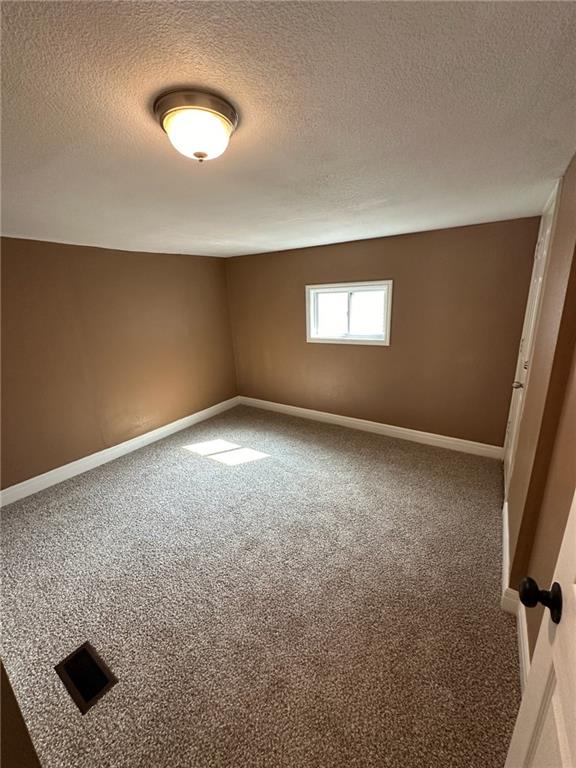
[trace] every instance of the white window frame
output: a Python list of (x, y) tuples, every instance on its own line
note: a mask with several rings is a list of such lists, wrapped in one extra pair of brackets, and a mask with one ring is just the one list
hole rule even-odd
[[(306, 330), (308, 343), (373, 345), (390, 346), (390, 339), (393, 280), (378, 280), (378, 281), (354, 282), (306, 285)], [(340, 337), (319, 337), (311, 334), (317, 323), (315, 316), (317, 309), (316, 297), (319, 293), (342, 292), (348, 291), (348, 324), (349, 318), (350, 296), (352, 292), (381, 290), (385, 289), (387, 293), (386, 300), (386, 312), (383, 337), (351, 335)]]

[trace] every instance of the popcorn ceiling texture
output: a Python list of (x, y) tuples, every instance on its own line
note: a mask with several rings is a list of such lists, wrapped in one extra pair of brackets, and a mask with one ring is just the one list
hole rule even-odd
[[(231, 412), (3, 509), (3, 658), (44, 768), (334, 768), (342, 766), (369, 768), (502, 768), (519, 701), (514, 620), (499, 610), (501, 465), (496, 461), (240, 407)], [(86, 716), (80, 715), (52, 667), (84, 640), (90, 640), (120, 680)], [(220, 438), (270, 454), (268, 459), (227, 467), (184, 449), (187, 444)]]
[[(540, 214), (555, 180), (563, 174), (576, 148), (576, 3), (213, 2), (3, 2), (3, 235), (135, 250), (232, 256)], [(185, 84), (219, 91), (237, 104), (242, 121), (228, 151), (219, 159), (200, 166), (176, 154), (151, 114), (151, 103), (160, 90)]]

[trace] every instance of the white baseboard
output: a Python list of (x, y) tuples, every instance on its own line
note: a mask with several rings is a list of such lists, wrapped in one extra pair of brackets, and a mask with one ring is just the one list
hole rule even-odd
[(521, 690), (524, 691), (531, 663), (529, 648), (527, 624), (525, 607), (520, 601), (517, 591), (507, 587), (503, 592), (501, 602), (501, 607), (504, 611), (516, 615), (519, 668)]
[(211, 418), (238, 405), (239, 397), (234, 397), (131, 439), (49, 471), (7, 488), (0, 493), (0, 505), (5, 506), (30, 495), (108, 462), (117, 458), (200, 422)]
[(524, 690), (530, 669), (531, 663), (529, 647), (527, 623), (525, 606), (520, 602), (518, 592), (508, 587), (505, 591), (502, 597), (501, 606), (503, 610), (516, 616), (519, 665), (520, 682), (522, 691)]
[(502, 593), (500, 606), (502, 610), (517, 617), (518, 611), (518, 607), (519, 601), (518, 592), (507, 586)]
[(509, 554), (509, 533), (508, 504), (505, 500), (502, 512), (502, 571), (501, 594), (501, 610), (516, 616), (519, 663), (520, 683), (523, 692), (530, 668), (530, 657), (525, 606), (520, 602), (518, 591), (509, 586), (510, 569)]
[(531, 664), (528, 635), (528, 632), (525, 606), (518, 600), (517, 625), (520, 672), (521, 688), (524, 692)]
[(502, 597), (502, 608), (508, 613), (513, 613), (516, 617), (516, 630), (518, 637), (518, 659), (520, 667), (520, 685), (523, 691), (526, 686), (526, 682), (530, 668), (530, 645), (528, 641), (528, 624), (526, 620), (526, 609), (521, 603), (516, 590), (508, 587), (505, 593)]
[(510, 565), (509, 558), (509, 532), (508, 509), (508, 502), (504, 501), (502, 512), (502, 564), (501, 585), (502, 609), (510, 613), (515, 613), (516, 611), (512, 610), (508, 607), (505, 599), (509, 584)]
[(442, 435), (415, 430), (352, 417), (340, 415), (243, 396), (238, 397), (240, 404), (277, 412), (306, 419), (329, 423), (345, 427), (374, 433), (391, 437), (477, 455), (498, 459), (503, 459), (503, 447), (490, 445)]

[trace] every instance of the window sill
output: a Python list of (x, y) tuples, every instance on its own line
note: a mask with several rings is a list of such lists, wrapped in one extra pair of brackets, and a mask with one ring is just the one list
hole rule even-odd
[(390, 346), (390, 341), (383, 339), (363, 339), (347, 338), (343, 339), (331, 338), (317, 338), (307, 337), (307, 343), (332, 344), (360, 345), (381, 346)]

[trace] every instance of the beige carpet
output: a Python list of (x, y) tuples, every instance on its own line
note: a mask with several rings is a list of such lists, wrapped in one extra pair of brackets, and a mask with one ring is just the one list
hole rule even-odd
[[(499, 610), (501, 466), (495, 461), (242, 407), (3, 509), (3, 657), (43, 766), (50, 768), (196, 767), (271, 768), (291, 767), (502, 768), (519, 700), (514, 622)], [(78, 712), (52, 667), (84, 640), (90, 640), (120, 680), (84, 717)], [(187, 450), (185, 446), (219, 438), (269, 455), (233, 466)]]

